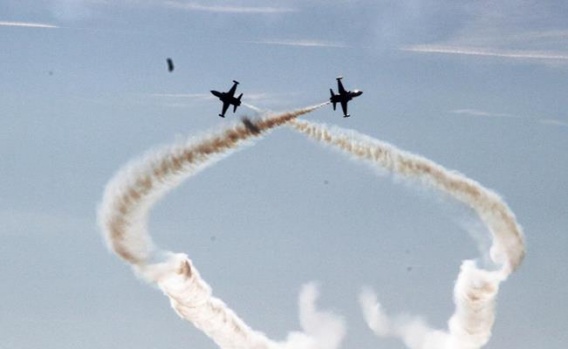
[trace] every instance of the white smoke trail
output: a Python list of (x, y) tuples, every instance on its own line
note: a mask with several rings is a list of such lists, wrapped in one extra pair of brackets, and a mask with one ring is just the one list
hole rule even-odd
[[(320, 313), (315, 306), (317, 294), (313, 286), (302, 290), (300, 308), (303, 332), (291, 334), (286, 342), (274, 342), (261, 333), (251, 329), (220, 300), (212, 296), (211, 288), (201, 277), (186, 255), (163, 251), (155, 247), (147, 230), (147, 219), (149, 210), (165, 194), (176, 187), (184, 180), (240, 147), (252, 138), (326, 104), (327, 103), (268, 117), (255, 121), (253, 130), (244, 124), (237, 124), (199, 139), (190, 140), (186, 143), (167, 147), (123, 168), (107, 185), (98, 214), (98, 220), (110, 249), (132, 266), (136, 272), (149, 282), (155, 283), (170, 299), (171, 305), (180, 316), (193, 324), (211, 338), (222, 348), (275, 348), (336, 349), (343, 338), (344, 330), (342, 320), (332, 314)], [(321, 323), (314, 326), (314, 319)]]
[(256, 112), (258, 113), (262, 113), (265, 111), (253, 105), (245, 102), (242, 102), (242, 104), (250, 109), (251, 109)]
[(402, 151), (393, 146), (354, 132), (329, 127), (301, 120), (292, 120), (289, 125), (313, 139), (335, 147), (358, 159), (405, 178), (416, 180), (423, 184), (440, 190), (472, 208), (492, 233), (491, 259), (500, 266), (499, 270), (489, 271), (478, 268), (474, 261), (464, 261), (454, 289), (455, 312), (449, 321), (449, 328), (448, 332), (430, 329), (420, 318), (401, 318), (391, 319), (383, 310), (372, 291), (366, 290), (361, 293), (360, 302), (368, 325), (378, 335), (399, 337), (410, 349), (469, 349), (480, 348), (488, 342), (495, 317), (495, 301), (500, 283), (521, 264), (525, 254), (523, 233), (512, 212), (499, 196), (476, 182), (458, 173), (450, 171), (426, 159), (410, 153)]
[(134, 266), (143, 265), (151, 261), (158, 254), (146, 229), (147, 213), (157, 200), (174, 188), (183, 180), (205, 168), (262, 133), (285, 123), (298, 116), (312, 111), (325, 104), (318, 105), (253, 121), (255, 128), (255, 133), (240, 123), (198, 139), (191, 139), (185, 143), (179, 143), (151, 153), (145, 157), (125, 167), (107, 184), (99, 212), (99, 220), (110, 248), (122, 258)]

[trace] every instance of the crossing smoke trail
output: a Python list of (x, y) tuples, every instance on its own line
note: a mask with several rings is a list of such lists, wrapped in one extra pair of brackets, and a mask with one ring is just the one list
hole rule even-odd
[(343, 320), (332, 314), (316, 310), (317, 290), (314, 285), (305, 286), (300, 295), (300, 319), (304, 332), (292, 332), (286, 342), (274, 342), (261, 333), (251, 329), (220, 300), (212, 296), (212, 290), (186, 255), (160, 250), (154, 245), (147, 229), (148, 212), (159, 199), (186, 179), (245, 144), (247, 140), (256, 137), (301, 115), (310, 112), (328, 103), (318, 105), (294, 111), (266, 117), (254, 122), (254, 132), (244, 124), (238, 124), (198, 139), (193, 139), (183, 144), (174, 145), (153, 153), (136, 162), (129, 164), (116, 174), (106, 187), (98, 214), (98, 220), (110, 249), (132, 266), (136, 273), (149, 282), (154, 283), (170, 298), (170, 303), (176, 312), (215, 341), (221, 348), (282, 349), (292, 348), (309, 349), (336, 349), (345, 335)]
[(365, 161), (404, 178), (417, 180), (423, 184), (440, 190), (472, 208), (489, 229), (492, 235), (491, 260), (501, 267), (497, 270), (491, 271), (478, 268), (474, 261), (467, 260), (463, 262), (454, 289), (455, 312), (449, 321), (449, 331), (432, 330), (419, 318), (400, 318), (391, 319), (382, 308), (373, 292), (365, 289), (360, 296), (360, 302), (366, 320), (369, 326), (378, 336), (385, 337), (389, 336), (398, 337), (411, 349), (471, 349), (480, 348), (488, 342), (495, 317), (495, 301), (500, 283), (519, 267), (524, 257), (524, 238), (522, 230), (516, 221), (515, 216), (499, 196), (476, 182), (458, 173), (449, 171), (427, 159), (400, 150), (393, 146), (354, 132), (325, 126), (301, 120), (292, 120), (289, 125), (312, 139), (335, 147), (357, 159)]
[[(237, 124), (222, 130), (205, 136), (200, 139), (191, 139), (186, 143), (177, 144), (151, 153), (144, 158), (123, 168), (106, 186), (99, 212), (99, 222), (104, 232), (109, 247), (122, 258), (134, 266), (144, 266), (155, 254), (156, 250), (146, 229), (146, 216), (153, 204), (185, 179), (205, 168), (253, 138), (260, 132), (252, 132), (243, 124)], [(283, 124), (299, 116), (310, 112), (326, 104), (319, 105), (268, 117), (255, 121), (256, 129), (263, 133)]]

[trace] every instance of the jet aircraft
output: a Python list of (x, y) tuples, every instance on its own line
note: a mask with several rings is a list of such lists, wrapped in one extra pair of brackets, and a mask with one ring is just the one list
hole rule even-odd
[(241, 105), (241, 97), (243, 96), (242, 92), (238, 97), (234, 97), (236, 90), (237, 86), (240, 82), (233, 80), (234, 84), (228, 92), (222, 92), (211, 90), (212, 94), (220, 99), (223, 102), (222, 113), (218, 115), (221, 117), (225, 117), (225, 114), (230, 105), (234, 106), (233, 112), (236, 112), (237, 107)]
[(337, 77), (338, 89), (338, 95), (334, 94), (333, 89), (330, 89), (331, 96), (330, 101), (333, 105), (333, 109), (336, 110), (336, 103), (340, 103), (345, 117), (349, 117), (351, 115), (347, 113), (348, 107), (348, 102), (355, 97), (360, 96), (364, 91), (357, 90), (349, 91), (345, 90), (341, 81), (343, 77), (341, 76)]

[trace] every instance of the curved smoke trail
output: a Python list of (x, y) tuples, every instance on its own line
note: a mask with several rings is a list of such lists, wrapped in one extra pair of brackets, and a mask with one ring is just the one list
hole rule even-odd
[(523, 233), (512, 212), (499, 196), (476, 182), (458, 173), (446, 169), (429, 160), (407, 152), (402, 151), (393, 146), (357, 133), (301, 120), (293, 120), (288, 124), (298, 131), (315, 140), (335, 147), (357, 159), (362, 160), (402, 177), (419, 181), (423, 184), (440, 190), (473, 209), (491, 232), (493, 241), (490, 253), (492, 260), (501, 267), (497, 271), (480, 270), (473, 261), (464, 261), (454, 289), (454, 299), (456, 309), (449, 322), (449, 333), (431, 329), (419, 319), (390, 319), (377, 301), (373, 292), (365, 289), (360, 296), (360, 301), (368, 325), (379, 336), (398, 336), (410, 349), (469, 349), (480, 348), (488, 342), (495, 317), (495, 301), (500, 283), (521, 264), (525, 253)]
[(198, 139), (191, 139), (187, 142), (178, 144), (153, 152), (142, 159), (125, 166), (106, 186), (99, 212), (99, 222), (105, 234), (109, 247), (123, 259), (134, 266), (143, 266), (155, 256), (157, 251), (146, 229), (147, 212), (160, 198), (190, 176), (202, 170), (262, 133), (281, 125), (299, 116), (310, 112), (325, 104), (310, 107), (267, 117), (256, 121), (252, 130), (244, 124), (237, 124), (215, 133), (210, 134)]
[[(210, 337), (222, 348), (271, 348), (336, 349), (344, 337), (344, 326), (342, 320), (335, 315), (317, 311), (315, 307), (317, 292), (314, 286), (305, 286), (300, 295), (300, 316), (303, 332), (291, 333), (287, 341), (280, 343), (272, 341), (263, 334), (250, 328), (220, 300), (212, 296), (211, 289), (186, 255), (159, 250), (154, 244), (147, 230), (148, 212), (159, 199), (186, 179), (256, 137), (299, 116), (310, 112), (326, 104), (326, 103), (253, 121), (248, 121), (202, 137), (156, 151), (136, 162), (130, 164), (117, 173), (107, 186), (98, 213), (98, 220), (110, 249), (132, 266), (136, 272), (149, 282), (156, 283), (169, 298), (173, 308), (181, 317), (192, 323)], [(336, 333), (330, 337), (325, 333)]]

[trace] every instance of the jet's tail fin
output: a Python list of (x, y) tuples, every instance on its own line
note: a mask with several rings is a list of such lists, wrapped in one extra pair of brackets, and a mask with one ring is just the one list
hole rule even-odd
[(238, 103), (233, 104), (233, 113), (236, 113), (237, 112), (237, 108), (240, 104), (241, 106), (241, 98), (243, 95), (242, 93), (237, 97)]
[(237, 98), (237, 103), (234, 104), (233, 109), (233, 113), (236, 113), (237, 112), (237, 108), (240, 104), (241, 106), (241, 97), (243, 96), (242, 92)]
[(236, 112), (237, 108), (237, 107), (241, 105), (241, 98), (243, 95), (243, 93), (241, 93), (237, 98), (237, 103), (234, 104), (234, 107), (233, 112)]
[(330, 101), (331, 102), (333, 106), (333, 110), (336, 110), (336, 104), (337, 102), (335, 100), (336, 95), (334, 93), (333, 89), (330, 88), (330, 92), (331, 96)]
[(336, 103), (338, 102), (334, 101), (334, 100), (336, 96), (334, 93), (333, 89), (330, 88), (330, 92), (331, 96), (330, 100), (332, 103), (334, 111), (335, 109), (336, 111)]

